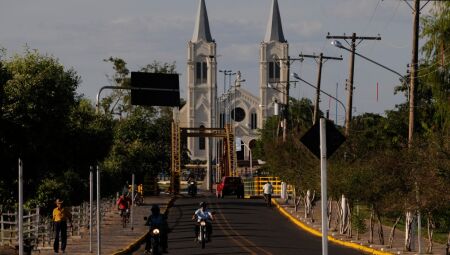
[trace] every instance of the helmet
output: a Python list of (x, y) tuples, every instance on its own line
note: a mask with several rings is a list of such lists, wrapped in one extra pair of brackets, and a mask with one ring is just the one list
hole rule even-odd
[(151, 210), (152, 213), (159, 213), (160, 211), (160, 209), (158, 205), (157, 204), (153, 204), (155, 205), (152, 205)]
[(205, 202), (200, 202), (200, 206), (203, 208), (206, 208), (207, 207), (207, 203)]

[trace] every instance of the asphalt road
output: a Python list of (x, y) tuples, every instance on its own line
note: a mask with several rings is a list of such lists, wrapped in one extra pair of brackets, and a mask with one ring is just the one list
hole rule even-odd
[[(172, 231), (169, 235), (169, 254), (274, 254), (317, 255), (322, 253), (321, 239), (311, 235), (295, 226), (286, 218), (279, 213), (276, 208), (267, 208), (262, 199), (237, 199), (233, 197), (218, 199), (213, 196), (201, 196), (194, 198), (183, 198), (177, 199), (169, 214), (169, 226)], [(216, 211), (216, 220), (213, 224), (213, 233), (212, 242), (206, 244), (205, 250), (194, 242), (194, 223), (191, 219), (193, 213), (201, 201), (207, 201), (211, 210)], [(329, 243), (329, 255), (348, 255), (365, 254), (358, 251), (342, 247)], [(133, 254), (144, 254), (143, 247)]]

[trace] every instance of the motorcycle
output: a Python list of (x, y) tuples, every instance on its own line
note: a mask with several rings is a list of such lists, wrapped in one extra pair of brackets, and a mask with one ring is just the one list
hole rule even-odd
[[(149, 232), (148, 234), (150, 239), (150, 242), (146, 244), (145, 250), (146, 248), (146, 254), (148, 254), (157, 255), (162, 254), (160, 231), (160, 229), (156, 227), (152, 227)], [(147, 217), (144, 217), (144, 220), (147, 220)], [(149, 244), (151, 244), (151, 247), (148, 247)]]
[(188, 195), (191, 195), (192, 197), (196, 196), (197, 192), (197, 186), (195, 181), (190, 181), (188, 185)]
[(202, 249), (206, 248), (205, 247), (205, 245), (208, 240), (209, 234), (207, 230), (207, 225), (206, 221), (202, 220), (201, 220), (199, 224), (200, 224), (199, 234), (198, 237), (198, 241), (201, 245)]

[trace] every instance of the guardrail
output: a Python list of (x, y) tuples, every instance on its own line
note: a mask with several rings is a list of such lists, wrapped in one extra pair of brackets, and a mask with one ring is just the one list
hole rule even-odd
[[(273, 192), (272, 196), (277, 197), (281, 196), (282, 189), (281, 186), (282, 181), (281, 181), (279, 177), (276, 177), (269, 176), (265, 177), (257, 177), (243, 178), (244, 186), (244, 197), (247, 198), (255, 197), (259, 197), (263, 196), (263, 188), (264, 184), (268, 181), (272, 184), (273, 188)], [(290, 185), (288, 185), (287, 188), (287, 192), (289, 195), (293, 193)]]
[[(28, 240), (32, 246), (36, 249), (48, 248), (52, 247), (54, 237), (52, 225), (53, 223), (51, 218), (40, 215), (40, 209), (38, 207), (30, 210), (25, 210), (23, 218), (24, 240)], [(15, 212), (0, 212), (0, 246), (8, 245), (13, 247), (18, 244), (18, 222), (17, 218), (18, 214), (16, 210)], [(89, 228), (89, 202), (85, 202), (79, 206), (73, 206), (68, 208), (72, 214), (72, 228), (68, 230), (68, 237), (78, 237), (82, 235), (84, 230)], [(108, 212), (116, 209), (116, 201), (115, 197), (110, 199), (102, 199), (101, 208), (101, 213), (102, 217)], [(95, 232), (96, 224), (96, 205), (94, 202), (93, 209), (93, 215), (92, 219), (93, 229)]]

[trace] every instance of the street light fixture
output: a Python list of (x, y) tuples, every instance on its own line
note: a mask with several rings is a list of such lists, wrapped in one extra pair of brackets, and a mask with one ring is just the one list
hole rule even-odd
[[(354, 54), (368, 61), (385, 69), (399, 76), (402, 83), (405, 81), (405, 76), (394, 70), (386, 66), (375, 61), (360, 54), (356, 52), (354, 52)], [(347, 51), (352, 52), (351, 49), (344, 47), (341, 42), (337, 40), (334, 40), (330, 43), (334, 46), (338, 48), (343, 49)]]
[[(320, 88), (320, 92), (321, 92), (326, 95), (333, 99), (337, 102), (343, 107), (345, 113), (347, 110), (344, 104), (338, 99), (330, 94), (326, 92), (321, 89)], [(316, 89), (318, 88), (314, 85), (303, 79), (296, 73), (292, 73), (292, 77), (293, 77), (298, 80), (301, 81), (314, 88)], [(344, 124), (346, 121), (346, 115), (344, 115)], [(337, 125), (337, 121), (336, 119), (336, 123)]]
[[(283, 142), (285, 142), (287, 138), (287, 130), (289, 110), (289, 93), (290, 83), (294, 83), (294, 87), (297, 82), (298, 81), (291, 81), (287, 80), (289, 81), (281, 81), (270, 83), (267, 84), (267, 87), (272, 89), (284, 95), (284, 103), (280, 103), (276, 100), (275, 99), (274, 106), (274, 115), (278, 115), (278, 108), (280, 104), (283, 106), (283, 120), (282, 124), (283, 130)], [(285, 84), (284, 86), (284, 90), (282, 90), (278, 89), (278, 84)], [(272, 85), (276, 83), (276, 86)]]

